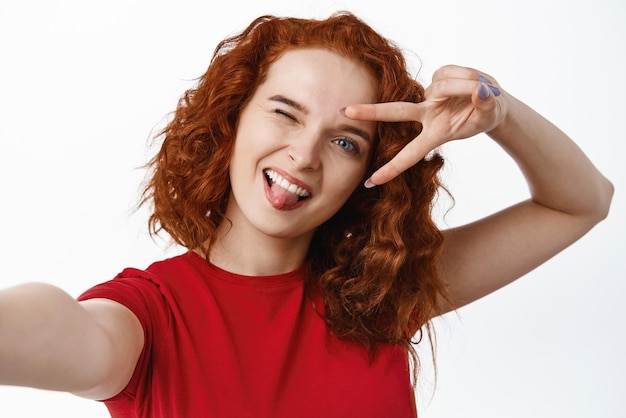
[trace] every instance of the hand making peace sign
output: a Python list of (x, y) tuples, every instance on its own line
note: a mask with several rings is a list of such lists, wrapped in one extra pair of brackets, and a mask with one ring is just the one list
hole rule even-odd
[(431, 151), (449, 141), (471, 137), (479, 133), (491, 131), (503, 120), (507, 110), (506, 97), (490, 76), (471, 68), (449, 65), (439, 69), (434, 73), (431, 84), (425, 91), (425, 100), (419, 103), (397, 102), (351, 105), (345, 109), (346, 116), (352, 119), (393, 122), (408, 121), (420, 121), (423, 126), (422, 132), (408, 144), (392, 159), (374, 173), (366, 183), (366, 187), (373, 187), (387, 182), (418, 162)]

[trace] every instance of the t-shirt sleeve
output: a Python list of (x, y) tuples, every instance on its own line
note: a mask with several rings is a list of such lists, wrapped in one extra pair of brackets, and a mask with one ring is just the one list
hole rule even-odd
[(132, 311), (141, 323), (144, 333), (144, 346), (130, 381), (126, 388), (117, 395), (107, 401), (115, 400), (120, 397), (135, 398), (139, 391), (149, 390), (149, 380), (151, 359), (157, 346), (154, 342), (161, 341), (163, 337), (168, 331), (171, 321), (170, 312), (162, 290), (163, 283), (151, 273), (135, 269), (125, 269), (112, 280), (99, 284), (87, 290), (76, 299), (80, 301), (97, 298), (104, 298), (120, 303)]

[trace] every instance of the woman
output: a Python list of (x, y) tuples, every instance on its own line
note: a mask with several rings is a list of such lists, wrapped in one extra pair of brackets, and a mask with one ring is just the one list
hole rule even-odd
[[(190, 252), (155, 264), (145, 270), (125, 269), (118, 277), (85, 292), (77, 302), (55, 287), (32, 283), (0, 292), (0, 318), (12, 318), (0, 324), (0, 383), (69, 391), (88, 398), (104, 400), (113, 417), (280, 416), (416, 416), (409, 364), (413, 354), (411, 341), (435, 316), (473, 301), (513, 281), (575, 241), (607, 215), (613, 188), (565, 134), (502, 89), (493, 77), (473, 69), (449, 66), (437, 70), (427, 90), (410, 78), (400, 51), (353, 15), (343, 13), (322, 21), (265, 17), (255, 20), (243, 33), (222, 42), (196, 88), (186, 92), (163, 134), (163, 145), (151, 163), (152, 173), (144, 197), (154, 208), (150, 221), (154, 233), (163, 230)], [(435, 151), (441, 144), (485, 132), (516, 160), (529, 184), (532, 198), (467, 226), (441, 232), (433, 223), (430, 209), (440, 186), (437, 174), (444, 161)]]

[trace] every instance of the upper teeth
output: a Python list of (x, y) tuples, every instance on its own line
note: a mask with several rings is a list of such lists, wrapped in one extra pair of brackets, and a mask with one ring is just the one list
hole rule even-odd
[(273, 182), (282, 188), (301, 197), (305, 197), (309, 196), (309, 192), (301, 187), (291, 183), (282, 176), (276, 172), (268, 168), (265, 173)]

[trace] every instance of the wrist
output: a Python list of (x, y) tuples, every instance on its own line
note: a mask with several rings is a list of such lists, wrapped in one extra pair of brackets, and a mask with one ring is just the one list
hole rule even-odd
[(524, 104), (511, 95), (503, 94), (501, 108), (504, 115), (499, 123), (491, 130), (486, 133), (494, 140), (499, 143), (507, 142), (507, 139), (513, 137), (515, 132), (520, 132), (524, 125), (523, 120), (523, 113)]

